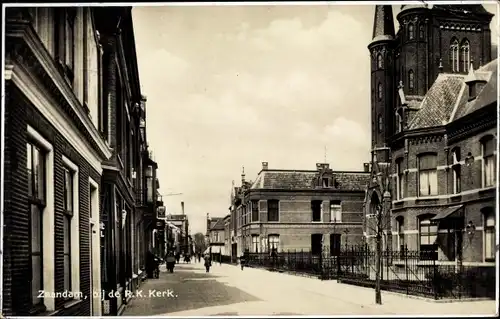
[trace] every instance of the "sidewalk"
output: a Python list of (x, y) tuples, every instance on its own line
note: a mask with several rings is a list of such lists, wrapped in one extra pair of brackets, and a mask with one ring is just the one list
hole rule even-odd
[[(290, 306), (296, 302), (302, 305), (302, 313), (311, 311), (316, 314), (352, 314), (356, 313), (363, 314), (427, 315), (454, 315), (458, 316), (471, 315), (493, 316), (497, 313), (495, 301), (479, 301), (440, 303), (419, 299), (415, 299), (405, 295), (392, 293), (382, 292), (382, 305), (375, 304), (375, 294), (373, 289), (338, 283), (334, 280), (322, 281), (318, 279), (304, 277), (283, 273), (278, 273), (256, 268), (246, 268), (242, 271), (238, 266), (224, 264), (220, 266), (215, 264), (211, 271), (215, 274), (223, 273), (228, 284), (237, 283), (238, 288), (257, 295), (264, 300), (275, 301), (281, 304), (284, 298), (275, 296), (278, 291), (287, 295), (285, 302)], [(315, 309), (309, 309), (320, 301), (321, 305)], [(304, 300), (307, 300), (308, 307), (304, 307)]]

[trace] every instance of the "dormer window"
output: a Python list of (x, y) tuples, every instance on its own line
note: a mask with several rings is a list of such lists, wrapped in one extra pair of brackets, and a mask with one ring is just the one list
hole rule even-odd
[(330, 187), (329, 178), (325, 177), (323, 177), (322, 180), (322, 184), (324, 188), (326, 188)]

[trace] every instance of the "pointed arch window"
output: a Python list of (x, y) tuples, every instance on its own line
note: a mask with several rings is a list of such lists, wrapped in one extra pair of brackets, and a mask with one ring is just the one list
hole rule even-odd
[(452, 72), (459, 72), (459, 44), (457, 39), (453, 39), (450, 46), (450, 61)]
[(382, 54), (378, 54), (377, 59), (377, 67), (378, 69), (382, 69), (383, 67), (383, 59)]
[(382, 133), (383, 129), (383, 120), (382, 115), (379, 115), (378, 118), (378, 129), (379, 133)]
[(408, 26), (408, 38), (409, 40), (413, 40), (414, 38), (414, 26), (411, 22)]
[(409, 85), (409, 89), (412, 90), (414, 89), (414, 72), (413, 70), (409, 70), (408, 75)]
[(461, 58), (463, 67), (463, 72), (467, 72), (469, 71), (470, 61), (470, 44), (468, 40), (466, 38), (462, 43), (460, 47)]
[(425, 36), (425, 32), (424, 25), (419, 25), (419, 37), (420, 39), (424, 39)]
[(383, 87), (381, 83), (379, 83), (378, 86), (378, 100), (380, 101), (382, 100), (383, 92)]

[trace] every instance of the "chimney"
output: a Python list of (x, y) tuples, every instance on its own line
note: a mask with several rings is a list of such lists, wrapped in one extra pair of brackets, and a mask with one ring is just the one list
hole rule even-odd
[(363, 164), (364, 166), (364, 172), (370, 172), (370, 163), (365, 163)]
[(183, 215), (185, 215), (184, 204), (183, 200), (181, 203), (182, 216)]
[(268, 162), (262, 162), (262, 169), (263, 171), (268, 169)]

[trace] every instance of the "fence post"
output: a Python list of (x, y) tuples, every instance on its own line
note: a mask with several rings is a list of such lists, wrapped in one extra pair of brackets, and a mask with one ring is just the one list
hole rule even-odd
[(407, 295), (409, 295), (409, 284), (408, 267), (408, 249), (406, 245), (405, 245), (403, 253), (404, 254), (405, 262), (405, 271), (406, 275)]
[(437, 300), (438, 298), (437, 285), (437, 281), (436, 262), (434, 258), (433, 259), (433, 278), (432, 287), (434, 295), (434, 299)]

